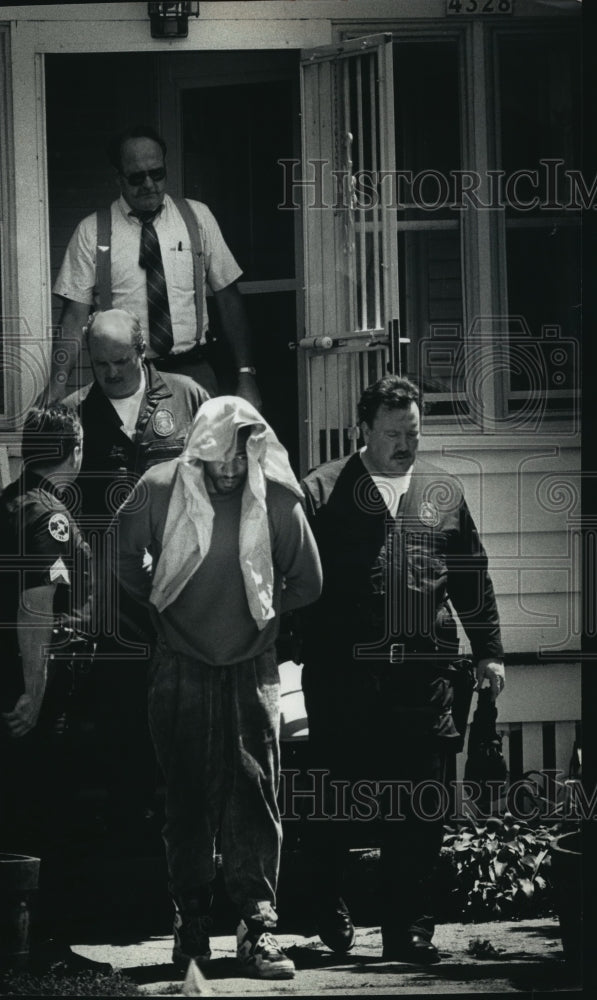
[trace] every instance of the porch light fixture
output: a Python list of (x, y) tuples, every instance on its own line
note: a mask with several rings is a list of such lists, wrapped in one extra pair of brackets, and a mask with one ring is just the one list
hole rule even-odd
[(188, 18), (191, 14), (199, 18), (199, 1), (192, 2), (189, 0), (182, 0), (182, 2), (148, 2), (148, 13), (151, 25), (151, 37), (156, 38), (185, 38), (188, 34)]

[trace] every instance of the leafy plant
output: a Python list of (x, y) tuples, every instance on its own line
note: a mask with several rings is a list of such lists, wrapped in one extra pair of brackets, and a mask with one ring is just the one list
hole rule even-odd
[(552, 889), (549, 876), (550, 864), (550, 847), (554, 834), (553, 827), (538, 826), (534, 828), (507, 813), (502, 817), (490, 817), (484, 823), (470, 819), (459, 829), (447, 828), (437, 873), (440, 891), (436, 894), (444, 905), (443, 919), (474, 921), (540, 916), (550, 912), (552, 907)]
[(566, 777), (559, 770), (545, 770), (541, 771), (531, 770), (523, 775), (526, 785), (521, 788), (522, 807), (525, 811), (529, 808), (535, 808), (540, 816), (558, 821), (560, 825), (557, 833), (576, 828), (581, 817), (581, 804), (584, 798), (580, 772)]

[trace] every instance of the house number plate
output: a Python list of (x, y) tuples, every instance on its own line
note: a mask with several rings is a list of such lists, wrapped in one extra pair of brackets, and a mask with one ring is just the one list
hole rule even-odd
[(513, 13), (514, 5), (514, 0), (446, 0), (446, 14), (449, 15), (508, 15)]

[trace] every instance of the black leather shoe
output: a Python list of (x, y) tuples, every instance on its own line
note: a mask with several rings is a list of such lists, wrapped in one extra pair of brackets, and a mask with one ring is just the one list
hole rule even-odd
[(437, 948), (426, 938), (421, 934), (409, 932), (396, 938), (392, 938), (384, 940), (382, 956), (384, 960), (403, 962), (425, 965), (437, 964), (441, 960)]
[(346, 953), (353, 947), (355, 940), (355, 929), (346, 904), (341, 897), (325, 902), (320, 901), (317, 912), (317, 931), (322, 942), (332, 951), (338, 953)]

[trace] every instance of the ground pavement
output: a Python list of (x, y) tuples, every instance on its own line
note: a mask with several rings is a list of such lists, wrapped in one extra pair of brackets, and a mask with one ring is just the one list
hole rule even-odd
[[(341, 961), (322, 946), (317, 937), (306, 938), (298, 934), (279, 934), (278, 939), (296, 964), (297, 972), (293, 980), (265, 982), (247, 978), (235, 962), (235, 941), (232, 935), (212, 937), (212, 958), (202, 979), (200, 974), (190, 995), (235, 996), (354, 996), (442, 994), (498, 994), (520, 992), (536, 997), (545, 992), (576, 992), (580, 990), (578, 978), (563, 961), (557, 921), (550, 918), (513, 922), (495, 922), (480, 924), (443, 924), (438, 926), (434, 940), (441, 953), (442, 963), (426, 968), (381, 960), (381, 931), (376, 927), (359, 928), (354, 949)], [(170, 961), (172, 941), (170, 935), (130, 944), (82, 944), (73, 947), (90, 958), (110, 962), (124, 972), (150, 996), (182, 994), (184, 982)]]

